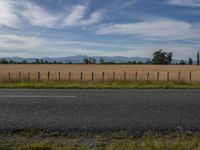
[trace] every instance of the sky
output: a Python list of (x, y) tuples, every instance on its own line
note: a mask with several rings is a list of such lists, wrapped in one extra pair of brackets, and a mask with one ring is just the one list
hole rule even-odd
[(200, 50), (200, 0), (0, 0), (0, 57), (61, 57), (78, 55), (99, 56), (108, 56), (147, 57), (151, 58), (154, 51), (162, 49), (168, 52), (173, 52), (174, 59), (184, 59), (186, 60), (190, 57), (196, 59), (197, 50)]

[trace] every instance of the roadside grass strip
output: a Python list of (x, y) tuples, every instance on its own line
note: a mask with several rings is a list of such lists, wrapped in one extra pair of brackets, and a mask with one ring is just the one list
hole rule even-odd
[(182, 134), (178, 134), (174, 133), (169, 135), (163, 135), (147, 134), (139, 138), (129, 136), (125, 137), (121, 136), (105, 136), (99, 135), (84, 137), (76, 135), (72, 136), (67, 136), (67, 137), (59, 135), (49, 136), (51, 135), (46, 136), (42, 135), (31, 135), (33, 136), (27, 135), (0, 135), (1, 139), (0, 150), (196, 150), (200, 149), (200, 137), (199, 133), (191, 135)]
[(200, 82), (187, 82), (181, 81), (177, 82), (173, 81), (169, 82), (162, 81), (164, 82), (148, 81), (129, 81), (131, 82), (126, 81), (122, 82), (123, 81), (103, 82), (78, 82), (72, 81), (68, 82), (56, 81), (52, 81), (46, 82), (48, 81), (43, 81), (37, 82), (0, 82), (0, 88), (24, 88), (43, 89), (200, 89)]

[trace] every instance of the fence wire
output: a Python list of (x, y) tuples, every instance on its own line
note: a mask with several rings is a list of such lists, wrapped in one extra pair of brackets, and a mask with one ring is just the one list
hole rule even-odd
[(2, 71), (0, 73), (0, 81), (116, 81), (114, 80), (121, 81), (200, 81), (200, 72), (196, 71), (197, 72), (165, 72), (145, 71), (123, 71), (125, 72), (117, 71), (110, 71), (102, 72), (98, 71), (94, 72), (78, 72), (62, 71), (58, 72), (54, 71), (48, 71), (28, 72), (24, 71), (20, 72), (12, 71), (8, 72)]

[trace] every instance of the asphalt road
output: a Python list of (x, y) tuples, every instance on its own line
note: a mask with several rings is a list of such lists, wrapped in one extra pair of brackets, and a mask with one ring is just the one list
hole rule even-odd
[(78, 131), (85, 130), (97, 131), (114, 130), (148, 130), (167, 131), (180, 129), (191, 130), (200, 130), (200, 90), (57, 90), (53, 89), (49, 90), (23, 89), (0, 89), (0, 130), (33, 129), (56, 130)]

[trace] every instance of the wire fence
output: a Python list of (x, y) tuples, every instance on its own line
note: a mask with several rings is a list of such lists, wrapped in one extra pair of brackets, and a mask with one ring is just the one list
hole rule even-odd
[(118, 71), (110, 72), (68, 72), (64, 71), (56, 72), (55, 71), (49, 72), (51, 71), (45, 72), (41, 71), (35, 72), (21, 72), (11, 71), (9, 72), (0, 72), (0, 81), (200, 81), (200, 72), (158, 72), (152, 71), (148, 72), (142, 71), (137, 71), (129, 72), (131, 71), (123, 72)]

